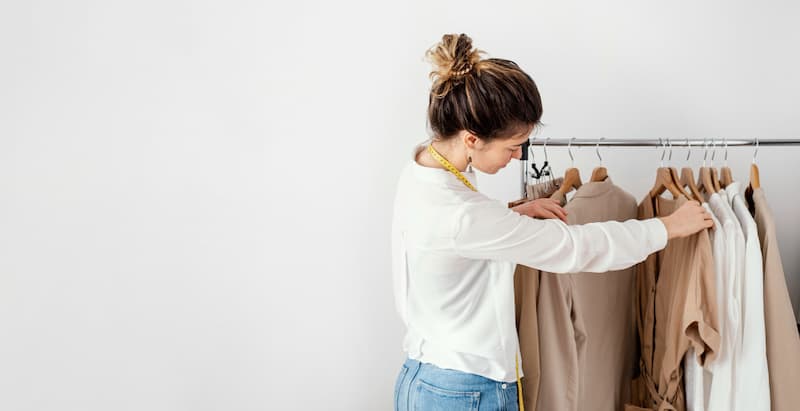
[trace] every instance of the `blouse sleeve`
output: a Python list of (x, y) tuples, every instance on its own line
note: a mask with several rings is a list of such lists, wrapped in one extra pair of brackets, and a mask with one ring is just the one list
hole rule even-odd
[(468, 258), (510, 261), (530, 267), (555, 273), (602, 272), (627, 268), (644, 260), (648, 255), (665, 247), (668, 239), (666, 228), (660, 219), (599, 222), (580, 225), (568, 225), (557, 219), (536, 219), (519, 214), (498, 201), (486, 198), (479, 201), (469, 201), (455, 213), (454, 249), (458, 255)]

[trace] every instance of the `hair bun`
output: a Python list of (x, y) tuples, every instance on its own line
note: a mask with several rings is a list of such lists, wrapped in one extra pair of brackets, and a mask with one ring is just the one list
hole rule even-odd
[(434, 67), (434, 70), (430, 72), (430, 77), (433, 81), (433, 89), (436, 95), (440, 96), (446, 94), (451, 88), (451, 80), (455, 80), (470, 74), (473, 70), (477, 70), (476, 64), (481, 60), (480, 56), (483, 52), (472, 47), (472, 39), (464, 33), (460, 34), (447, 34), (443, 35), (442, 40), (426, 52), (426, 57)]

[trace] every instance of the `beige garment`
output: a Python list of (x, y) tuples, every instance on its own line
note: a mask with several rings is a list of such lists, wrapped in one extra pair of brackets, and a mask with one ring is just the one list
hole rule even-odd
[(756, 221), (763, 258), (764, 270), (764, 300), (767, 358), (770, 386), (770, 395), (772, 410), (777, 411), (797, 410), (800, 406), (800, 348), (800, 339), (797, 332), (796, 320), (788, 292), (777, 241), (775, 221), (762, 188), (747, 192), (747, 199)]
[[(572, 411), (582, 410), (617, 411), (630, 399), (630, 382), (636, 358), (634, 320), (630, 303), (633, 297), (634, 272), (632, 268), (604, 273), (577, 273), (569, 274), (541, 273), (538, 305), (541, 373), (537, 409)], [(603, 182), (587, 182), (580, 187), (566, 206), (568, 225), (607, 221), (623, 221), (637, 218), (637, 204), (635, 198), (614, 184), (609, 177)], [(556, 192), (552, 197), (564, 203), (564, 197)]]
[(526, 188), (527, 194), (528, 199), (549, 198), (563, 183), (563, 177), (560, 177), (553, 180), (535, 184), (528, 184)]
[(535, 184), (528, 184), (526, 187), (526, 197), (515, 201), (509, 202), (507, 207), (511, 208), (517, 205), (539, 198), (548, 198), (559, 188), (563, 182), (563, 177), (560, 177), (553, 180)]
[[(535, 411), (539, 387), (540, 375), (539, 339), (537, 305), (540, 270), (520, 264), (516, 266), (514, 277), (516, 322), (520, 351), (522, 359), (522, 369), (524, 376), (522, 380), (523, 399), (528, 411)], [(535, 197), (546, 192), (548, 196), (558, 188), (549, 182), (530, 185), (526, 186), (528, 197), (508, 204), (509, 208), (540, 197)]]
[(537, 307), (540, 270), (519, 264), (516, 268), (514, 276), (516, 319), (523, 372), (522, 385), (523, 397), (526, 411), (535, 411), (539, 389), (540, 375), (539, 334)]
[[(713, 360), (720, 343), (714, 264), (708, 230), (703, 230), (689, 237), (670, 240), (666, 248), (648, 257), (646, 261), (636, 266), (636, 288), (634, 304), (640, 345), (639, 374), (633, 381), (631, 403), (625, 406), (625, 410), (685, 410), (685, 397), (683, 389), (682, 361), (691, 344), (701, 367)], [(639, 206), (639, 219), (668, 215), (685, 203), (687, 199), (670, 200), (660, 197), (652, 198), (648, 195)]]

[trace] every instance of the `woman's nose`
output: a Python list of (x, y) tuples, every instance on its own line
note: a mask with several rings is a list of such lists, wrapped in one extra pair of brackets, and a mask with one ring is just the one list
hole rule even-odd
[(521, 159), (522, 155), (522, 148), (520, 147), (515, 150), (512, 156), (512, 158), (519, 159)]

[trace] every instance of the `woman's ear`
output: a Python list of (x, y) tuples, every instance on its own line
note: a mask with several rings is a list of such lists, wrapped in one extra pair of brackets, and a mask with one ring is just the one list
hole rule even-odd
[(478, 144), (480, 140), (480, 138), (469, 132), (465, 130), (464, 130), (460, 133), (463, 133), (462, 138), (466, 147), (469, 149), (474, 150)]

